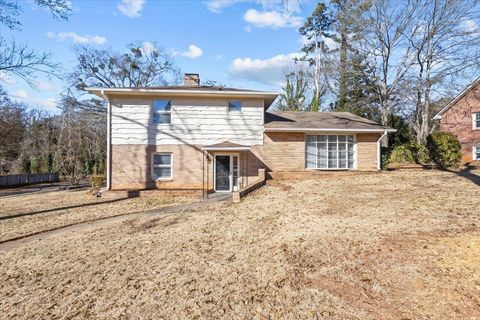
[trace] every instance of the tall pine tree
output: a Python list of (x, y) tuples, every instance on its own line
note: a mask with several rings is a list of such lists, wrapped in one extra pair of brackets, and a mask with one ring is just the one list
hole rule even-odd
[(332, 37), (332, 25), (334, 21), (332, 17), (328, 11), (327, 6), (323, 3), (318, 3), (313, 12), (306, 20), (303, 26), (299, 30), (300, 34), (306, 38), (306, 42), (302, 50), (305, 54), (304, 60), (309, 61), (310, 65), (314, 66), (314, 92), (310, 109), (313, 111), (319, 111), (321, 94), (320, 85), (320, 81), (322, 57), (328, 50), (324, 40)]

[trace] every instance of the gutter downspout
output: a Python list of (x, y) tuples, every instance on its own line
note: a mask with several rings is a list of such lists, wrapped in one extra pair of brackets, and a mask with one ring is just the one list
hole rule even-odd
[(381, 140), (385, 137), (386, 137), (388, 133), (387, 130), (384, 130), (384, 132), (381, 137), (377, 140), (377, 170), (381, 171)]
[(109, 96), (108, 96), (104, 94), (104, 90), (101, 90), (101, 94), (103, 98), (107, 101), (107, 149), (106, 170), (106, 187), (104, 191), (107, 191), (111, 189), (111, 105), (110, 101)]

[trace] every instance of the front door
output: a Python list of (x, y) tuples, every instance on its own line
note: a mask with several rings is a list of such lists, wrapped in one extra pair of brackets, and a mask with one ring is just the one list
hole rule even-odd
[(231, 163), (230, 155), (215, 155), (215, 191), (231, 191), (231, 182), (230, 177), (231, 177), (230, 173)]

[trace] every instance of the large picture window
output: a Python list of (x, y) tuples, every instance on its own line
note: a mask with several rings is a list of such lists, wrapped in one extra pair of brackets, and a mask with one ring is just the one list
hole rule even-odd
[(354, 139), (353, 135), (306, 135), (306, 167), (310, 169), (354, 169)]
[(172, 173), (173, 169), (172, 160), (172, 153), (153, 153), (152, 174), (153, 180), (172, 179)]

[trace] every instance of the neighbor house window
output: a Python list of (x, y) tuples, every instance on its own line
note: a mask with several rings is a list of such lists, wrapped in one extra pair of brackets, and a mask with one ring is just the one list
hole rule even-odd
[(152, 175), (154, 180), (167, 179), (172, 179), (173, 170), (172, 153), (155, 153), (153, 156), (152, 171)]
[(354, 169), (354, 135), (306, 135), (306, 167), (310, 169)]
[(170, 124), (171, 122), (171, 101), (169, 100), (153, 100), (152, 106), (153, 110), (153, 122), (156, 124)]
[(242, 103), (239, 101), (230, 101), (228, 105), (228, 110), (231, 111), (241, 111), (242, 109)]
[(474, 146), (473, 149), (473, 160), (480, 160), (480, 146)]
[(480, 129), (480, 112), (476, 112), (478, 113), (473, 113), (472, 116), (472, 121), (473, 129)]

